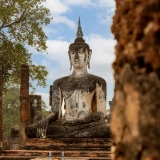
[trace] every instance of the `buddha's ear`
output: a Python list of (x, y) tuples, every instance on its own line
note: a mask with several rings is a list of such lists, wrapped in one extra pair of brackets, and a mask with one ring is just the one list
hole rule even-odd
[(71, 59), (69, 51), (68, 50), (68, 54), (70, 63), (70, 69), (71, 71), (72, 67)]
[(92, 53), (92, 51), (93, 50), (89, 49), (88, 58), (88, 67), (90, 70), (90, 61)]

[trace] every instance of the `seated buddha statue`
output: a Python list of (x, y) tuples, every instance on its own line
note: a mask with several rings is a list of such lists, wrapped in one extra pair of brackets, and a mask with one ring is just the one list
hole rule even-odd
[[(45, 130), (46, 137), (50, 138), (54, 138), (58, 137), (62, 138), (67, 137), (96, 137), (94, 138), (103, 137), (109, 137), (109, 124), (106, 118), (106, 83), (104, 79), (100, 77), (87, 73), (87, 65), (90, 69), (90, 62), (92, 51), (88, 45), (83, 38), (82, 27), (81, 29), (80, 18), (78, 24), (77, 36), (74, 43), (70, 44), (68, 53), (70, 62), (70, 69), (74, 68), (72, 74), (55, 80), (52, 86), (52, 101), (51, 112), (43, 119), (34, 124), (26, 126), (26, 133), (27, 137), (31, 138), (38, 137), (42, 137)], [(65, 114), (63, 118), (61, 118), (62, 104), (64, 104)]]

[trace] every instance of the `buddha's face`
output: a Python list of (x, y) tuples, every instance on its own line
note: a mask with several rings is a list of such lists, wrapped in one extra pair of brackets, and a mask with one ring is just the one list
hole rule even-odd
[(75, 69), (82, 69), (86, 67), (84, 66), (87, 66), (89, 56), (87, 55), (89, 54), (87, 49), (86, 49), (82, 47), (76, 47), (74, 48), (70, 48), (69, 53), (71, 63)]
[(35, 98), (32, 102), (32, 109), (37, 109), (38, 106), (37, 101)]

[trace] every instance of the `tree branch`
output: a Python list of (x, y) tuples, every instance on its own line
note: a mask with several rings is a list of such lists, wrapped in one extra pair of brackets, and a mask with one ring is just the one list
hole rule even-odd
[[(4, 34), (0, 32), (0, 39), (3, 40), (4, 37), (5, 38), (6, 36)], [(3, 37), (3, 38), (2, 37), (1, 39), (1, 35)]]
[(26, 9), (25, 9), (19, 19), (11, 23), (6, 25), (2, 24), (2, 27), (1, 25), (0, 30), (3, 28), (11, 27), (12, 25), (20, 23), (21, 21), (24, 17), (24, 15), (26, 11)]
[(0, 26), (0, 30), (4, 27), (4, 23)]

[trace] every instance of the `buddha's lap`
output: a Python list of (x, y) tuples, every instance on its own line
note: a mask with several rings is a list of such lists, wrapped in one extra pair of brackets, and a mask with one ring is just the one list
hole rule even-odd
[(109, 137), (109, 124), (102, 120), (97, 122), (93, 122), (89, 124), (74, 125), (76, 126), (70, 125), (64, 125), (50, 124), (47, 129), (47, 137), (51, 138), (58, 137), (90, 137), (103, 137), (101, 136)]
[(79, 125), (73, 124), (68, 125), (70, 124), (66, 125), (67, 124), (57, 124), (57, 121), (56, 123), (52, 123), (49, 125), (48, 125), (47, 129), (47, 133), (52, 132), (52, 133), (65, 132), (73, 132), (73, 131), (86, 129), (99, 127), (102, 126), (108, 128), (109, 126), (110, 125), (103, 120), (101, 120), (99, 121), (90, 123), (82, 124), (77, 124)]
[[(76, 124), (68, 125), (63, 124), (62, 121), (56, 121), (48, 125), (46, 133), (47, 137), (70, 137), (74, 136), (81, 137), (85, 134), (87, 133), (92, 136), (97, 135), (98, 135), (98, 131), (100, 131), (99, 136), (104, 135), (109, 135), (109, 124), (104, 121), (105, 120), (100, 120), (95, 122), (83, 124), (77, 125)], [(36, 137), (37, 131), (37, 127), (34, 125), (27, 127), (26, 132), (27, 137), (32, 138)], [(86, 137), (88, 136), (86, 135), (85, 135)]]

